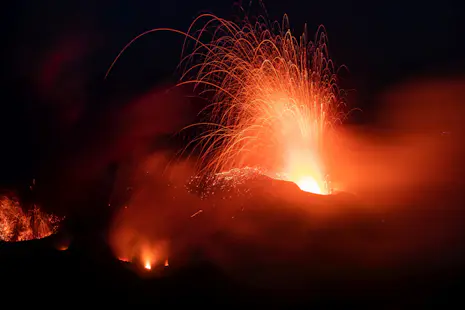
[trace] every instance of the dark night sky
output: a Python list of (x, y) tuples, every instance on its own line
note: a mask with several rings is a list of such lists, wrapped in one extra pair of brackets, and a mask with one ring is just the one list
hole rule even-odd
[[(82, 0), (56, 1), (46, 0), (40, 1), (23, 0), (10, 2), (3, 17), (2, 50), (2, 125), (0, 129), (3, 148), (0, 166), (3, 182), (7, 184), (33, 178), (38, 166), (47, 161), (47, 155), (52, 153), (62, 131), (52, 113), (66, 96), (69, 105), (76, 105), (75, 111), (83, 109), (90, 114), (117, 104), (119, 99), (140, 93), (159, 83), (173, 81), (175, 68), (179, 60), (182, 38), (175, 34), (159, 33), (143, 39), (128, 51), (115, 68), (109, 80), (103, 81), (104, 72), (121, 48), (133, 37), (145, 30), (158, 27), (168, 27), (185, 30), (199, 13), (208, 12), (227, 18), (234, 15), (233, 1), (224, 0), (114, 1), (94, 1)], [(345, 76), (345, 86), (356, 89), (351, 104), (370, 112), (373, 95), (391, 84), (414, 75), (461, 74), (465, 66), (465, 24), (460, 1), (315, 1), (290, 0), (284, 1), (267, 0), (265, 4), (271, 19), (281, 19), (284, 13), (288, 13), (293, 30), (298, 34), (307, 22), (309, 33), (315, 32), (319, 24), (324, 24), (328, 32), (330, 55), (338, 65), (347, 64), (351, 73)]]

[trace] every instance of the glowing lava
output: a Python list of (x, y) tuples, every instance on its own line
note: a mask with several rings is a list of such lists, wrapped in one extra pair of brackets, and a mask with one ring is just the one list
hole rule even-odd
[(5, 196), (0, 196), (0, 241), (13, 242), (44, 238), (56, 232), (61, 219), (54, 215), (48, 215), (41, 211), (38, 207), (34, 205), (33, 209), (25, 213), (18, 200)]
[[(289, 153), (287, 163), (284, 169), (286, 172), (282, 178), (282, 179), (296, 183), (300, 189), (306, 192), (323, 195), (329, 194), (324, 174), (322, 170), (323, 165), (320, 159), (312, 152), (308, 150), (293, 150)], [(300, 144), (304, 144), (304, 142), (300, 142)]]
[(324, 193), (322, 189), (320, 187), (315, 179), (311, 177), (304, 177), (302, 178), (296, 182), (300, 189), (307, 192), (318, 194), (322, 194)]
[(151, 270), (153, 264), (157, 261), (153, 258), (155, 257), (154, 253), (156, 253), (156, 249), (151, 245), (147, 243), (142, 246), (140, 256), (142, 263), (142, 264), (146, 270)]

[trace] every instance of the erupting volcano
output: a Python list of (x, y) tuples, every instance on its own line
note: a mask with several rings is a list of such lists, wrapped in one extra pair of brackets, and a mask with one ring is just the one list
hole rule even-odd
[[(237, 1), (115, 1), (111, 7), (104, 1), (63, 1), (56, 5), (39, 1), (8, 7), (3, 82), (8, 100), (3, 100), (1, 129), (3, 146), (0, 179), (0, 261), (3, 299), (21, 303), (76, 304), (159, 308), (184, 303), (202, 308), (253, 305), (259, 309), (352, 309), (380, 307), (384, 309), (453, 308), (465, 301), (462, 288), (465, 282), (464, 144), (459, 143), (465, 132), (465, 77), (462, 73), (465, 45), (457, 4), (434, 6), (390, 2), (381, 4), (290, 1), (271, 3), (267, 10), (261, 0)], [(367, 112), (352, 113), (357, 106)]]

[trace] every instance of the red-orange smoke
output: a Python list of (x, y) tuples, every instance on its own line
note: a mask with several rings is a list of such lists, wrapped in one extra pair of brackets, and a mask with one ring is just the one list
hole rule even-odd
[(339, 132), (339, 149), (332, 154), (338, 154), (334, 159), (335, 169), (340, 175), (342, 189), (360, 193), (389, 192), (389, 196), (393, 199), (404, 194), (427, 190), (437, 190), (441, 188), (454, 186), (462, 168), (460, 158), (465, 150), (458, 141), (464, 132), (463, 121), (464, 109), (462, 104), (465, 93), (463, 89), (465, 82), (458, 80), (428, 80), (424, 79), (401, 84), (386, 91), (380, 98), (381, 107), (378, 114), (377, 129), (361, 128), (356, 127)]
[(180, 256), (185, 255), (189, 242), (186, 238), (195, 235), (199, 232), (186, 230), (192, 214), (198, 211), (199, 205), (199, 199), (187, 192), (185, 186), (187, 180), (193, 171), (187, 164), (177, 162), (170, 165), (168, 154), (158, 153), (151, 156), (146, 160), (141, 162), (132, 170), (125, 175), (123, 168), (114, 196), (124, 196), (125, 189), (129, 187), (133, 188), (130, 196), (124, 207), (116, 214), (109, 232), (109, 241), (117, 257), (139, 264), (145, 268), (164, 265), (170, 255)]

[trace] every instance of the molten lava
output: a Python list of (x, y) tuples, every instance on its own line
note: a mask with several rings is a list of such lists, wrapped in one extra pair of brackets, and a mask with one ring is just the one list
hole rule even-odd
[(302, 191), (318, 194), (322, 194), (324, 193), (322, 189), (317, 182), (313, 177), (307, 176), (308, 177), (303, 177), (299, 179), (296, 183)]
[(151, 270), (151, 265), (150, 261), (147, 260), (144, 265), (144, 268), (148, 270)]

